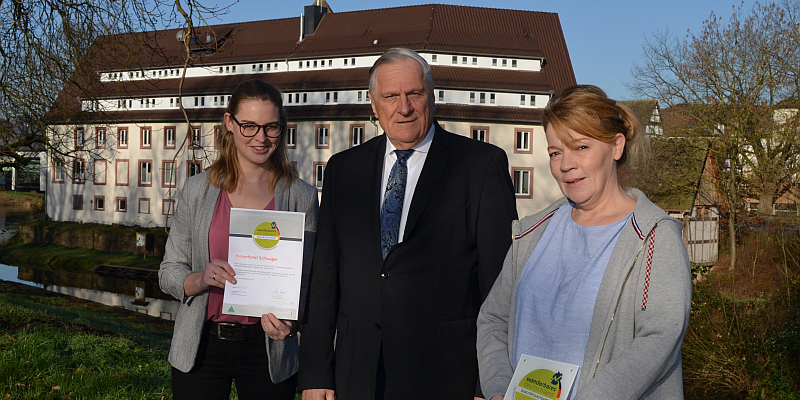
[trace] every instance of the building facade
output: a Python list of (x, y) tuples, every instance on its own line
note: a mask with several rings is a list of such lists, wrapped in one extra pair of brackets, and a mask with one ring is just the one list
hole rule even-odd
[(185, 30), (169, 30), (140, 34), (159, 55), (137, 60), (135, 67), (115, 61), (98, 62), (95, 81), (101, 95), (84, 99), (66, 88), (57, 101), (72, 105), (82, 119), (52, 119), (51, 128), (70, 151), (70, 157), (50, 157), (46, 165), (47, 213), (53, 220), (164, 226), (174, 209), (173, 196), (187, 178), (206, 169), (216, 158), (215, 142), (230, 95), (237, 84), (251, 78), (266, 80), (282, 90), (289, 118), (287, 136), (289, 155), (302, 179), (321, 189), (324, 169), (330, 156), (383, 134), (371, 110), (368, 94), (368, 70), (381, 54), (391, 47), (406, 47), (418, 52), (431, 66), (435, 84), (436, 120), (448, 130), (502, 147), (507, 153), (520, 216), (534, 213), (562, 195), (550, 174), (541, 114), (551, 95), (576, 82), (557, 14), (444, 5), (427, 5), (338, 13), (333, 13), (324, 5), (306, 6), (301, 17), (203, 27), (189, 34), (192, 57), (182, 82)]

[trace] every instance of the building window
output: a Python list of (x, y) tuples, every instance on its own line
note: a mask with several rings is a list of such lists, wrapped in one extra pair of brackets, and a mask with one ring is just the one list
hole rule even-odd
[(97, 211), (104, 211), (105, 209), (105, 201), (104, 196), (94, 196), (94, 210)]
[(532, 149), (530, 141), (531, 137), (531, 131), (526, 129), (516, 129), (516, 136), (515, 153), (532, 153)]
[(174, 98), (170, 98), (170, 107), (174, 107), (174, 105), (175, 99)]
[(477, 59), (478, 61), (477, 57), (473, 57), (472, 60), (472, 65), (477, 65)]
[(466, 65), (467, 63), (467, 57), (462, 57), (462, 64)]
[(74, 137), (75, 148), (78, 149), (82, 149), (84, 146), (84, 139), (85, 141), (84, 132), (84, 128), (80, 127), (82, 128), (75, 128)]
[(165, 132), (164, 139), (164, 147), (167, 148), (175, 148), (176, 144), (176, 137), (175, 133), (176, 131), (176, 127), (172, 126), (164, 128)]
[(356, 58), (351, 58), (351, 66), (355, 66), (356, 64)]
[(504, 59), (502, 61), (502, 67), (507, 67), (507, 61), (508, 60)]
[(330, 125), (315, 125), (316, 136), (316, 140), (315, 147), (318, 149), (326, 149), (330, 147), (329, 138), (329, 133)]
[(145, 149), (147, 149), (151, 148), (151, 127), (143, 127), (142, 129), (141, 127), (140, 144), (140, 148)]
[(363, 143), (365, 138), (364, 135), (364, 130), (365, 126), (363, 125), (351, 125), (350, 143), (350, 147), (354, 147)]
[(458, 57), (456, 56), (452, 56), (452, 64), (457, 64), (458, 60)]
[(331, 93), (326, 93), (326, 97), (325, 102), (328, 103), (330, 102), (331, 98)]
[(204, 99), (205, 99), (204, 97), (200, 97), (200, 105), (203, 106), (204, 106)]
[(517, 198), (532, 198), (532, 176), (533, 168), (517, 167), (513, 168), (513, 172), (514, 186), (515, 194)]
[(493, 59), (492, 60), (492, 66), (495, 66), (496, 68), (497, 64), (497, 59), (495, 58)]
[(363, 101), (363, 93), (362, 91), (358, 91), (357, 94), (357, 99), (359, 102)]
[(473, 139), (483, 142), (489, 142), (489, 126), (472, 126), (471, 129)]
[(117, 197), (116, 200), (116, 212), (127, 212), (127, 198), (125, 197)]
[(215, 125), (213, 128), (213, 141), (215, 148), (219, 148), (220, 145), (218, 141), (221, 137), (222, 131), (222, 125)]
[(436, 56), (435, 54), (431, 56), (432, 63), (436, 63), (437, 61), (437, 57), (438, 59), (437, 54)]
[(138, 213), (143, 214), (149, 214), (150, 212), (150, 202), (149, 198), (140, 198), (138, 202)]
[(440, 90), (438, 94), (438, 101), (440, 102), (444, 102), (444, 91), (442, 90)]
[(475, 92), (471, 92), (470, 95), (470, 103), (475, 103)]
[(127, 186), (129, 183), (129, 161), (117, 159), (115, 162), (115, 174), (116, 178), (115, 185), (118, 186)]
[(73, 195), (72, 198), (73, 200), (72, 205), (72, 209), (75, 210), (83, 210), (83, 196), (81, 195)]
[(308, 95), (307, 93), (303, 93), (303, 103), (307, 103), (308, 101)]
[(93, 179), (93, 183), (96, 185), (106, 185), (107, 165), (107, 161), (102, 159), (98, 159), (93, 161), (93, 173), (92, 171)]
[(200, 148), (201, 146), (201, 132), (200, 127), (192, 127), (191, 147), (194, 148)]
[(287, 100), (288, 104), (291, 104), (292, 102), (292, 94), (288, 93), (290, 94), (287, 94)]
[(521, 95), (520, 98), (520, 105), (525, 105), (526, 97), (525, 95)]
[(214, 96), (213, 101), (213, 105), (216, 106), (218, 105), (218, 96)]
[(85, 177), (86, 171), (85, 160), (75, 159), (73, 162), (73, 183), (80, 184), (85, 183)]
[(298, 66), (299, 69), (302, 69), (303, 67), (303, 62), (301, 61), (299, 61)]
[(324, 171), (327, 163), (320, 162), (314, 162), (314, 177), (315, 187), (319, 190), (323, 189), (323, 185)]
[(490, 96), (490, 104), (495, 104), (496, 102), (496, 97), (495, 93), (491, 93)]
[(267, 63), (266, 66), (266, 70), (269, 71), (271, 70), (271, 63)]
[(64, 183), (64, 161), (59, 159), (53, 159), (53, 183)]
[(196, 108), (199, 104), (199, 99), (198, 97), (194, 97), (194, 105)]
[(174, 200), (168, 199), (163, 199), (162, 202), (162, 215), (174, 215), (175, 209), (175, 204)]
[(338, 102), (338, 92), (334, 92), (333, 95), (333, 101), (334, 103)]
[(225, 106), (225, 96), (220, 96), (220, 104), (221, 106)]
[(287, 148), (293, 149), (296, 148), (297, 132), (297, 126), (295, 125), (288, 125), (286, 129), (287, 129), (286, 133), (287, 135)]
[(483, 104), (486, 102), (486, 94), (484, 93), (480, 93), (479, 100), (480, 98), (480, 103)]
[(107, 148), (106, 147), (106, 129), (104, 128), (97, 128), (95, 138), (96, 148), (101, 149)]
[(318, 64), (318, 63), (315, 59), (313, 62), (313, 67), (316, 68)]
[(152, 160), (147, 160), (143, 161), (139, 161), (139, 175), (138, 173), (139, 180), (138, 185), (144, 187), (148, 187), (152, 186)]
[(536, 96), (532, 95), (530, 97), (530, 103), (529, 101), (530, 106), (536, 107)]
[(256, 70), (256, 66), (254, 63), (252, 66), (251, 72), (255, 72)]
[(512, 68), (516, 68), (517, 66), (517, 60), (512, 60)]
[(262, 72), (264, 69), (264, 64), (259, 64), (258, 69), (259, 72)]
[(176, 162), (173, 160), (166, 161), (162, 161), (162, 187), (176, 187)]
[(196, 160), (190, 160), (188, 161), (187, 162), (187, 177), (189, 177), (202, 173), (202, 161)]

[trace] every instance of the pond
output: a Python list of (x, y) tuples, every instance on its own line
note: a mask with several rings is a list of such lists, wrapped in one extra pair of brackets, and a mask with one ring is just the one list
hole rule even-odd
[[(111, 306), (120, 307), (130, 310), (173, 321), (180, 303), (161, 291), (156, 283), (87, 274), (22, 267), (0, 264), (0, 279), (43, 288), (50, 291), (88, 300)], [(0, 207), (0, 242), (7, 240), (16, 232), (16, 228), (19, 224), (44, 217), (43, 213), (21, 208), (8, 208)]]

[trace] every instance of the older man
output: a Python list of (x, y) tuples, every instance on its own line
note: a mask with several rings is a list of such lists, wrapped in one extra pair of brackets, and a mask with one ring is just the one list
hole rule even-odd
[(409, 49), (390, 49), (370, 69), (370, 97), (373, 111), (385, 133), (359, 146), (333, 156), (327, 163), (305, 325), (303, 329), (299, 386), (305, 399), (360, 399), (471, 399), (479, 393), (476, 351), (476, 319), (481, 304), (499, 272), (511, 241), (510, 224), (516, 217), (515, 200), (505, 153), (500, 148), (445, 131), (434, 120), (434, 86), (428, 62)]

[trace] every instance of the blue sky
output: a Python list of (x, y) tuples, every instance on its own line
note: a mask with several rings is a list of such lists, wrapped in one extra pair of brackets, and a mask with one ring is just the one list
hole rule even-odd
[[(620, 100), (631, 100), (632, 96), (623, 83), (631, 81), (631, 67), (641, 58), (641, 46), (645, 36), (651, 36), (654, 32), (667, 30), (684, 37), (687, 31), (699, 32), (704, 20), (708, 19), (712, 11), (726, 21), (730, 17), (734, 5), (738, 6), (742, 2), (735, 0), (676, 0), (668, 1), (634, 0), (611, 1), (583, 0), (570, 1), (514, 0), (412, 1), (392, 2), (384, 0), (329, 0), (328, 4), (336, 12), (436, 3), (549, 12), (558, 12), (578, 83), (595, 84), (606, 90), (610, 97)], [(250, 0), (241, 0), (231, 5), (229, 13), (213, 24), (293, 17), (299, 16), (305, 5), (312, 4), (313, 0), (300, 1)], [(744, 4), (745, 9), (750, 9), (755, 1), (747, 0)]]

